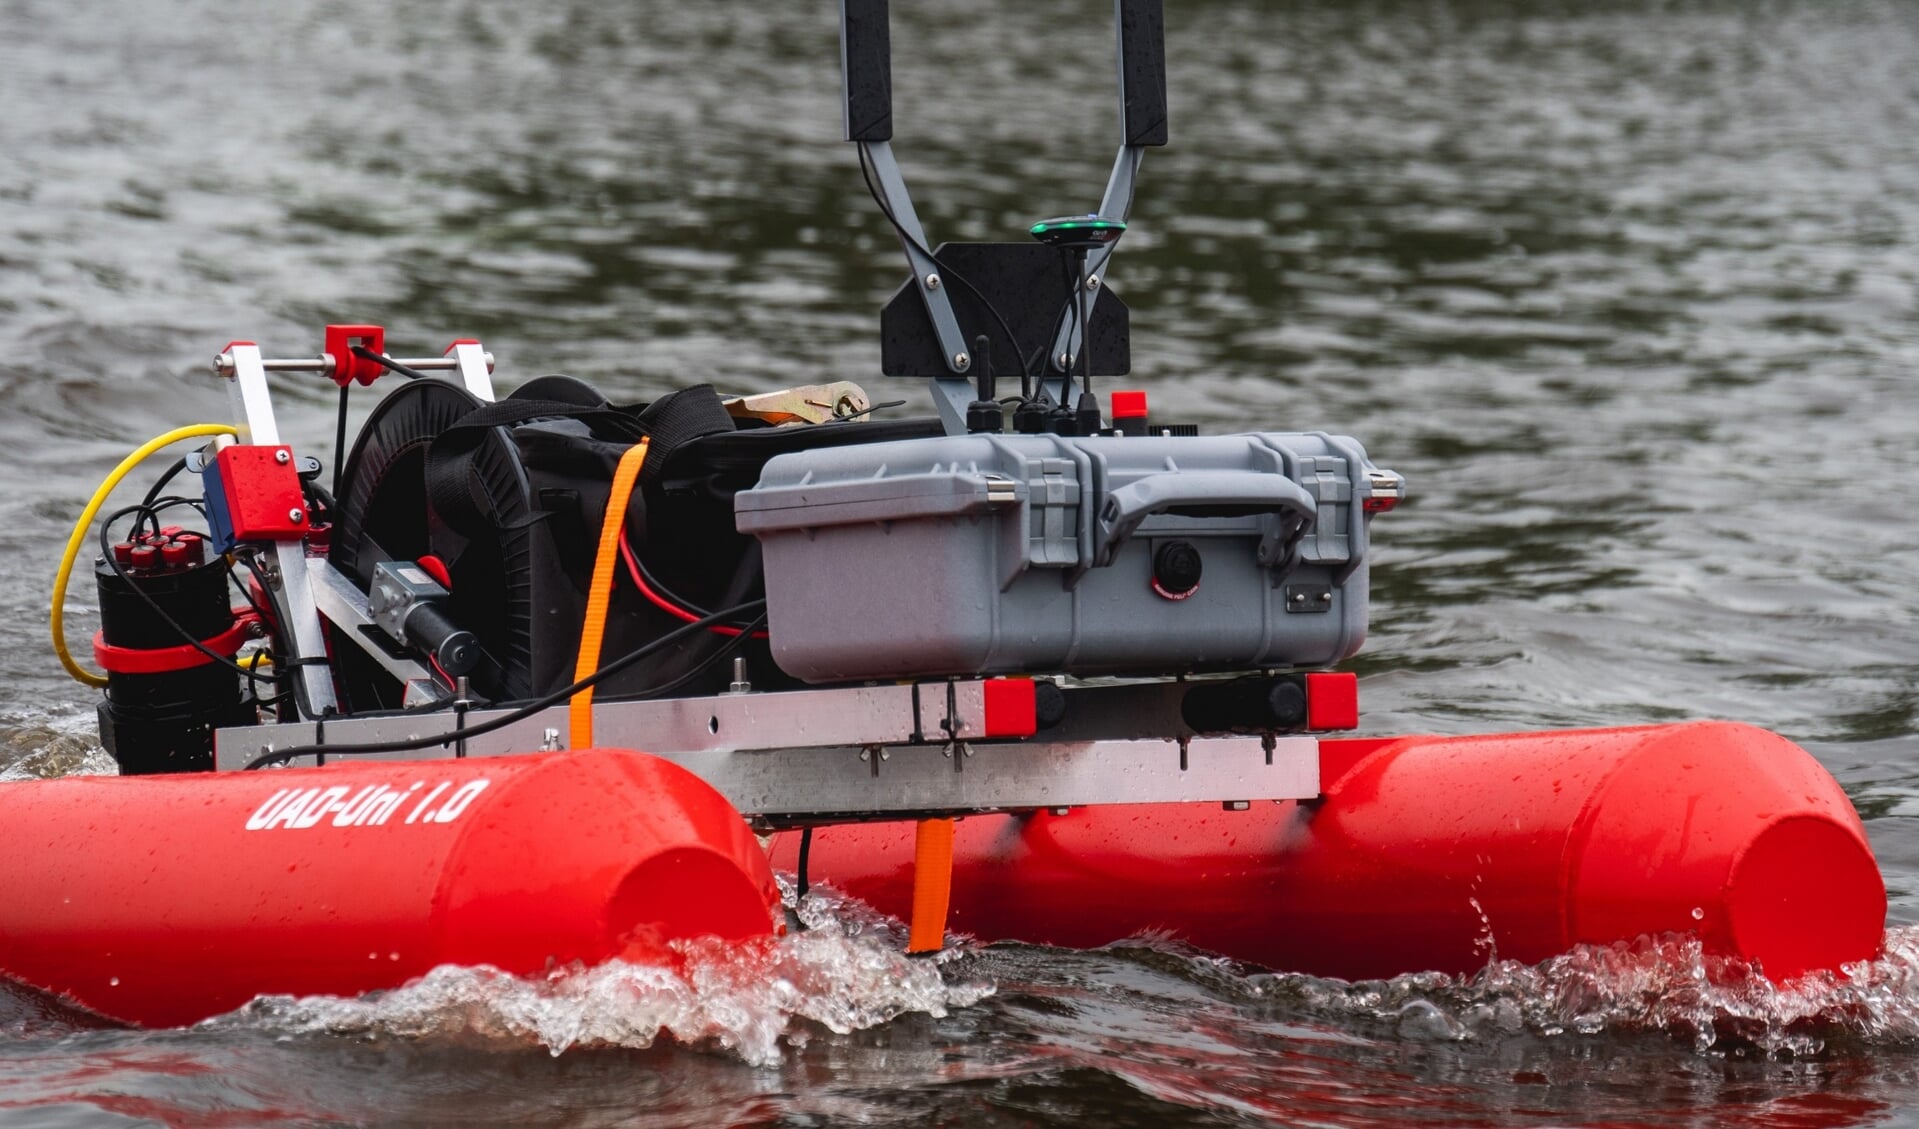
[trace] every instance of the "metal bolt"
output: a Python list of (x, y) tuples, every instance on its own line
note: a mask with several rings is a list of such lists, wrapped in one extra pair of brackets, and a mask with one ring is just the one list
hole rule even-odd
[(937, 273), (929, 273), (924, 280), (924, 286), (929, 291), (935, 291), (940, 288), (942, 281), (940, 277)]
[(290, 522), (297, 524), (304, 522), (304, 512), (298, 508), (293, 508), (288, 511), (288, 517)]
[(1057, 356), (1056, 361), (1057, 366), (1063, 370), (1071, 368), (1073, 358), (1071, 354), (1063, 351)]
[(1101, 284), (1100, 276), (1097, 274), (1092, 274), (1087, 277), (1085, 284), (1086, 291), (1094, 291), (1098, 290)]
[(214, 358), (212, 367), (215, 375), (223, 377), (230, 377), (234, 375), (236, 366), (231, 353), (220, 353)]
[(559, 729), (551, 727), (546, 727), (543, 732), (542, 751), (558, 751), (561, 747)]
[(970, 367), (970, 358), (968, 354), (962, 352), (954, 355), (953, 360), (953, 367), (958, 370), (964, 370)]
[(1248, 801), (1226, 801), (1222, 803), (1222, 810), (1230, 812), (1239, 812), (1249, 810), (1250, 804)]
[(287, 465), (290, 461), (290, 453), (285, 449), (277, 449), (274, 454), (275, 462), (280, 465)]

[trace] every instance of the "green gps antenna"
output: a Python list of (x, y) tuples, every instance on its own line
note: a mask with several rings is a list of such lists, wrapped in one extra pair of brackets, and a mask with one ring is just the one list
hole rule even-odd
[(1065, 249), (1090, 250), (1116, 241), (1127, 228), (1125, 221), (1092, 214), (1048, 218), (1032, 225), (1030, 232), (1035, 239), (1049, 246)]

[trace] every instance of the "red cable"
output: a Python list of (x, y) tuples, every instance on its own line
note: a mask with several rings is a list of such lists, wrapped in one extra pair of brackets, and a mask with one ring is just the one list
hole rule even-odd
[[(629, 543), (625, 537), (621, 537), (619, 547), (629, 575), (643, 596), (657, 607), (684, 622), (695, 622), (704, 617), (695, 614), (670, 602), (649, 586), (644, 579)], [(710, 632), (727, 636), (738, 636), (741, 629), (724, 625), (714, 625), (707, 628)], [(764, 639), (768, 637), (768, 632), (761, 630), (753, 633), (753, 638)]]

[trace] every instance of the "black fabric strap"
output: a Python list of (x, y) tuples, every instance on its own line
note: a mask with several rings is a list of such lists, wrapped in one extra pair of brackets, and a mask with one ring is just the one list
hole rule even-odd
[(639, 481), (645, 486), (659, 480), (674, 449), (707, 435), (734, 430), (734, 424), (713, 386), (704, 383), (668, 394), (636, 413), (603, 404), (594, 406), (558, 400), (510, 398), (480, 407), (457, 420), (434, 440), (426, 461), (425, 484), (431, 507), (451, 528), (471, 532), (479, 522), (495, 520), (499, 502), (489, 497), (477, 497), (475, 491), (486, 493), (484, 483), (473, 473), (472, 458), (491, 431), (541, 419), (574, 419), (583, 422), (601, 439), (631, 444), (646, 435), (650, 450)]

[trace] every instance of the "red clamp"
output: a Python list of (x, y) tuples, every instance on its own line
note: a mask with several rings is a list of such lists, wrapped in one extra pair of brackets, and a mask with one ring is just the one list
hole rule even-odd
[(326, 325), (323, 349), (333, 360), (332, 379), (343, 389), (356, 379), (361, 385), (369, 385), (387, 370), (379, 364), (353, 354), (352, 346), (358, 344), (376, 353), (384, 353), (384, 328), (376, 325)]
[[(127, 648), (106, 643), (103, 632), (97, 632), (93, 639), (94, 658), (99, 666), (110, 673), (140, 675), (176, 672), (208, 664), (215, 660), (190, 644), (159, 648)], [(231, 628), (202, 642), (203, 646), (222, 656), (231, 657), (251, 635), (260, 622), (260, 617), (249, 609), (240, 609)]]

